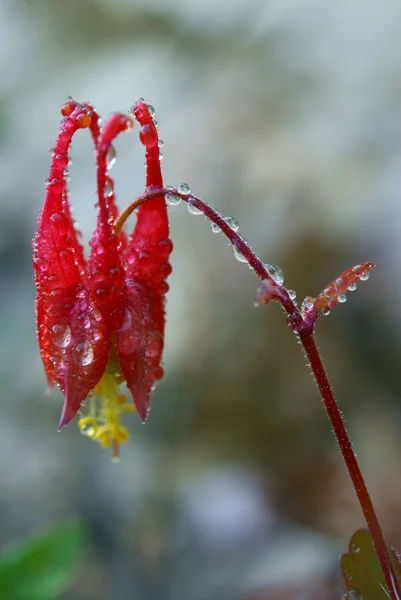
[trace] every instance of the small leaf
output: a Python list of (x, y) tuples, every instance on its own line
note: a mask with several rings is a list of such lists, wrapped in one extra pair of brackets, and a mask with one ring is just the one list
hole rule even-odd
[(365, 262), (350, 268), (344, 272), (326, 287), (319, 295), (314, 302), (314, 306), (316, 313), (326, 315), (330, 313), (331, 309), (335, 308), (339, 302), (345, 302), (347, 291), (354, 291), (359, 280), (363, 281), (368, 279), (370, 271), (375, 265), (371, 262)]
[(68, 524), (57, 528), (44, 535), (11, 545), (0, 554), (0, 585), (1, 597), (16, 600), (55, 600), (67, 587), (70, 583), (74, 568), (82, 551), (84, 541), (82, 527), (78, 524)]
[[(370, 532), (366, 529), (359, 529), (353, 535), (349, 543), (348, 553), (342, 555), (340, 561), (342, 573), (349, 595), (350, 599), (359, 598), (365, 600), (388, 600), (389, 596), (386, 585), (384, 575), (380, 566), (373, 544)], [(401, 569), (398, 560), (394, 551), (390, 550), (390, 554), (394, 570), (400, 584), (401, 582)]]

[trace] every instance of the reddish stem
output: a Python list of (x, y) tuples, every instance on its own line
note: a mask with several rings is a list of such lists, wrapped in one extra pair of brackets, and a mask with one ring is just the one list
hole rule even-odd
[(121, 214), (116, 223), (116, 233), (120, 230), (128, 216), (138, 207), (148, 200), (163, 195), (172, 194), (193, 205), (201, 211), (208, 219), (217, 225), (230, 241), (235, 248), (242, 254), (261, 280), (269, 280), (269, 289), (272, 290), (271, 296), (281, 304), (288, 315), (288, 324), (298, 337), (311, 368), (334, 432), (364, 515), (384, 575), (391, 600), (401, 600), (401, 595), (398, 583), (380, 525), (372, 502), (345, 427), (344, 421), (331, 389), (324, 367), (315, 342), (313, 332), (316, 319), (304, 319), (285, 288), (273, 281), (263, 264), (243, 238), (228, 225), (223, 217), (211, 206), (192, 194), (183, 194), (174, 189), (163, 189), (146, 193), (131, 203)]
[(338, 443), (349, 473), (371, 535), (373, 542), (387, 585), (391, 600), (399, 600), (401, 597), (399, 588), (382, 531), (375, 510), (345, 427), (343, 418), (336, 402), (318, 351), (313, 334), (313, 330), (300, 331), (299, 338), (311, 368)]

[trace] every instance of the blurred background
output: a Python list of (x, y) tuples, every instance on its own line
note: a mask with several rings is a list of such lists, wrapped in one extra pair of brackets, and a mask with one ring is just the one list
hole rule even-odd
[[(237, 217), (241, 232), (265, 262), (280, 264), (300, 303), (306, 294), (315, 296), (343, 270), (366, 259), (378, 264), (370, 280), (317, 326), (318, 343), (388, 540), (401, 550), (400, 322), (401, 278), (401, 5), (393, 0), (138, 0), (0, 0), (0, 392), (0, 546), (72, 521), (84, 524), (86, 534), (77, 568), (60, 598), (64, 600), (251, 600), (339, 598), (343, 590), (337, 561), (353, 531), (365, 524), (305, 360), (277, 305), (253, 308), (258, 281), (247, 266), (236, 261), (225, 238), (213, 233), (203, 216), (191, 216), (183, 205), (170, 209), (174, 253), (169, 295), (164, 377), (152, 399), (152, 413), (145, 427), (134, 414), (125, 419), (133, 438), (122, 449), (121, 463), (111, 464), (109, 454), (79, 434), (76, 423), (57, 433), (62, 398), (57, 389), (48, 395), (35, 335), (31, 242), (50, 164), (49, 152), (59, 128), (60, 107), (70, 93), (76, 100), (91, 101), (103, 117), (113, 111), (126, 111), (141, 96), (155, 107), (163, 147), (165, 184), (176, 185), (183, 181), (223, 214)], [(74, 138), (71, 170), (71, 201), (86, 242), (95, 227), (95, 156), (86, 131)], [(143, 150), (135, 130), (116, 141), (117, 161), (113, 170), (120, 207), (125, 205), (144, 188)]]

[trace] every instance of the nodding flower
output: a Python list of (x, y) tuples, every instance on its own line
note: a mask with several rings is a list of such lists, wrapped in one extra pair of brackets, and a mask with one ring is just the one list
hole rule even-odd
[[(119, 457), (119, 444), (128, 438), (128, 432), (119, 420), (123, 412), (137, 410), (142, 420), (146, 419), (151, 394), (156, 382), (164, 375), (161, 363), (164, 344), (166, 280), (172, 269), (168, 261), (172, 250), (166, 204), (163, 196), (154, 198), (140, 207), (133, 232), (128, 236), (125, 225), (116, 230), (115, 224), (119, 214), (115, 201), (114, 183), (108, 172), (116, 160), (113, 141), (119, 133), (133, 129), (135, 118), (140, 124), (140, 139), (146, 150), (146, 188), (161, 189), (163, 185), (160, 163), (159, 139), (153, 109), (141, 99), (133, 107), (130, 114), (112, 113), (101, 129), (98, 115), (91, 105), (78, 103), (70, 99), (62, 107), (61, 127), (54, 147), (44, 203), (38, 221), (38, 227), (34, 240), (34, 266), (35, 270), (37, 331), (41, 355), (50, 386), (58, 385), (65, 397), (59, 428), (67, 425), (82, 407), (88, 406), (88, 414), (79, 418), (80, 431), (105, 447), (112, 447), (115, 459)], [(96, 228), (90, 243), (90, 254), (87, 261), (71, 214), (67, 186), (69, 150), (74, 133), (81, 128), (90, 128), (96, 150), (98, 211)], [(124, 382), (132, 395), (133, 405), (119, 389)]]

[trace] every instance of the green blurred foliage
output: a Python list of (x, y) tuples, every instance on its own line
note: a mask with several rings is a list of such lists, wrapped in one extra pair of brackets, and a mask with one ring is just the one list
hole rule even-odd
[(10, 545), (0, 555), (0, 597), (9, 600), (53, 600), (59, 597), (71, 582), (74, 569), (81, 554), (84, 543), (84, 535), (82, 525), (75, 523), (70, 523), (53, 529), (42, 535)]

